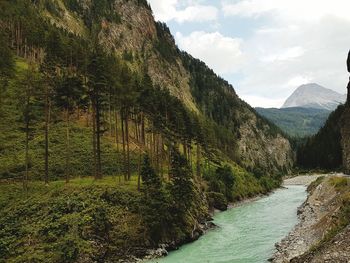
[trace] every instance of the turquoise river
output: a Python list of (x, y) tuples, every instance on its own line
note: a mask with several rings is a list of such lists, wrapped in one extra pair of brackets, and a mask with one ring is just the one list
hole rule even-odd
[(223, 212), (215, 214), (214, 218), (214, 222), (218, 227), (210, 231), (193, 243), (182, 246), (179, 250), (171, 252), (166, 257), (151, 261), (153, 263), (256, 263), (265, 263), (272, 255), (275, 251), (275, 243), (279, 241), (288, 234), (297, 223), (297, 209), (307, 197), (306, 188), (303, 186), (289, 186), (286, 188), (277, 190), (272, 194), (268, 196), (252, 202), (246, 203)]

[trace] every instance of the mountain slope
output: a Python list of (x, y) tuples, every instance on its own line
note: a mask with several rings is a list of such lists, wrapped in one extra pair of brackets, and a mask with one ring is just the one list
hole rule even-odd
[(293, 160), (289, 142), (277, 127), (257, 115), (255, 111), (237, 97), (231, 85), (219, 77), (202, 62), (178, 50), (166, 25), (154, 22), (150, 8), (145, 0), (4, 0), (0, 2), (0, 89), (0, 188), (0, 262), (134, 262), (154, 249), (174, 248), (199, 237), (207, 223), (210, 208), (226, 209), (228, 202), (266, 193), (281, 184), (282, 174), (289, 172)]
[(297, 164), (301, 167), (310, 169), (314, 168), (329, 169), (337, 169), (341, 168), (342, 164), (342, 157), (341, 134), (341, 118), (344, 113), (345, 109), (344, 105), (340, 105), (337, 109), (330, 114), (325, 124), (318, 132), (318, 133), (308, 138), (305, 143), (298, 148), (297, 155)]
[(295, 107), (314, 108), (319, 109), (334, 110), (339, 104), (343, 104), (346, 100), (346, 96), (338, 93), (330, 89), (325, 88), (319, 85), (314, 83), (309, 83), (311, 84), (306, 84), (299, 87), (295, 90), (292, 94), (285, 102), (282, 108)]
[[(270, 170), (289, 169), (291, 162), (291, 158), (288, 141), (276, 132), (271, 132), (272, 128), (260, 118), (246, 103), (239, 99), (231, 85), (219, 77), (202, 62), (185, 53), (178, 50), (168, 28), (163, 24), (155, 23), (157, 35), (152, 37), (143, 36), (142, 41), (152, 43), (153, 49), (148, 52), (149, 56), (144, 58), (143, 63), (147, 65), (148, 72), (154, 82), (166, 87), (176, 96), (182, 100), (189, 108), (194, 110), (198, 109), (201, 115), (211, 119), (226, 129), (231, 141), (231, 146), (218, 145), (221, 149), (233, 159), (240, 163), (245, 167), (251, 170), (256, 166), (260, 166), (264, 170)], [(133, 23), (133, 30), (138, 32), (148, 28), (152, 28), (152, 24), (139, 24)], [(133, 1), (129, 1), (122, 11), (122, 21), (126, 10), (131, 10), (135, 17), (135, 9), (131, 6)], [(110, 43), (119, 43), (109, 33), (103, 41)], [(226, 140), (222, 134), (216, 133), (218, 137), (222, 137), (221, 142)], [(133, 45), (132, 49), (141, 52), (140, 48)], [(124, 21), (129, 20), (131, 16), (125, 16)], [(123, 31), (122, 36), (130, 34)], [(146, 30), (147, 33), (153, 30)], [(273, 148), (272, 152), (269, 147)]]
[[(225, 130), (225, 134), (216, 132), (219, 139), (218, 148), (222, 149), (225, 154), (248, 169), (253, 170), (255, 166), (259, 166), (263, 170), (289, 170), (292, 162), (292, 155), (288, 141), (279, 134), (276, 129), (259, 117), (251, 107), (238, 98), (232, 86), (219, 77), (202, 62), (179, 50), (175, 44), (174, 39), (166, 25), (155, 21), (151, 11), (146, 1), (126, 0), (111, 1), (111, 9), (113, 13), (118, 14), (118, 19), (114, 21), (105, 17), (101, 19), (101, 26), (98, 32), (99, 41), (104, 45), (107, 50), (111, 50), (128, 60), (129, 65), (137, 72), (147, 71), (154, 84), (169, 90), (171, 94), (177, 97), (191, 110), (204, 117), (212, 120)], [(93, 1), (81, 0), (65, 1), (76, 4), (67, 5), (63, 15), (57, 17), (51, 13), (49, 18), (67, 29), (76, 33), (88, 31), (88, 25), (85, 18), (91, 11)], [(77, 30), (70, 25), (84, 25)], [(72, 18), (68, 20), (59, 18), (63, 16)], [(230, 146), (224, 145), (225, 141), (230, 142)]]
[(289, 108), (283, 108), (279, 109), (275, 108), (256, 108), (257, 112), (275, 124), (283, 130), (287, 134), (292, 137), (302, 137), (312, 135), (318, 132), (319, 129), (323, 126), (327, 119), (330, 113), (330, 111), (323, 109), (310, 108), (296, 107), (291, 107)]

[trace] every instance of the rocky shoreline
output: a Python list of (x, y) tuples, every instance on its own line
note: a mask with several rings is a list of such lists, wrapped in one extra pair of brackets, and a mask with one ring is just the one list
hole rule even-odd
[[(170, 252), (178, 249), (183, 245), (196, 241), (196, 240), (207, 232), (218, 226), (213, 223), (213, 218), (208, 218), (208, 220), (204, 222), (199, 224), (198, 226), (194, 231), (194, 235), (185, 240), (179, 241), (173, 241), (169, 243), (165, 243), (161, 244), (155, 249), (147, 249), (144, 252), (145, 256), (142, 258), (140, 258), (133, 256), (125, 261), (118, 261), (121, 263), (139, 262), (143, 262), (154, 259), (166, 256)], [(273, 191), (271, 193), (258, 195), (254, 197), (249, 198), (239, 201), (233, 203), (229, 203), (227, 209), (231, 209), (240, 206), (257, 200), (272, 193)], [(215, 209), (210, 211), (210, 215), (214, 217), (214, 214), (226, 211), (226, 210), (220, 211), (222, 210)]]
[[(309, 197), (298, 210), (299, 223), (295, 227), (285, 238), (276, 244), (277, 251), (270, 260), (271, 262), (278, 263), (294, 262), (298, 263), (313, 262), (350, 262), (350, 251), (339, 251), (339, 248), (334, 249), (334, 243), (331, 250), (333, 254), (323, 252), (318, 254), (318, 260), (315, 260), (311, 252), (324, 238), (333, 226), (334, 217), (336, 217), (341, 205), (338, 199), (338, 193), (333, 185), (329, 184), (329, 179), (335, 175), (326, 175), (324, 180), (319, 179), (308, 187)], [(292, 178), (285, 181), (290, 184), (300, 182), (300, 185), (308, 179), (304, 177)], [(344, 242), (345, 234), (341, 232), (337, 242)], [(315, 175), (313, 181), (321, 176)], [(349, 225), (346, 230), (350, 233)], [(342, 176), (340, 173), (336, 175)], [(350, 242), (350, 239), (346, 242)]]

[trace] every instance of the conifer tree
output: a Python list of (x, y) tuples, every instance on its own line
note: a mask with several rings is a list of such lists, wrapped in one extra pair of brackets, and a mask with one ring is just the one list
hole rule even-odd
[(56, 104), (64, 110), (64, 116), (66, 124), (66, 182), (69, 182), (70, 176), (70, 116), (75, 108), (83, 105), (84, 100), (83, 99), (85, 90), (84, 89), (82, 81), (80, 77), (75, 75), (70, 75), (65, 74), (60, 82), (55, 91), (55, 100)]
[(107, 90), (108, 80), (108, 69), (107, 71), (108, 66), (105, 52), (103, 52), (102, 47), (97, 45), (94, 49), (91, 55), (90, 62), (88, 66), (89, 84), (89, 94), (91, 101), (93, 113), (93, 151), (95, 166), (95, 179), (102, 179), (101, 156), (101, 137), (102, 133), (101, 126), (102, 118), (101, 120), (101, 115), (103, 104)]
[(3, 98), (6, 88), (7, 83), (7, 79), (13, 75), (14, 71), (14, 62), (13, 55), (8, 45), (7, 39), (3, 33), (0, 33), (0, 114), (1, 112), (2, 102)]
[(28, 188), (29, 170), (30, 166), (29, 145), (32, 128), (31, 126), (35, 120), (39, 119), (40, 111), (39, 101), (41, 86), (41, 82), (40, 77), (33, 64), (28, 67), (23, 74), (16, 84), (19, 94), (24, 94), (20, 98), (18, 106), (21, 112), (21, 119), (24, 125), (23, 129), (25, 134), (25, 172), (23, 176), (23, 187), (26, 192)]
[(141, 171), (142, 181), (143, 181), (142, 192), (142, 197), (143, 199), (141, 209), (141, 213), (144, 221), (148, 229), (151, 239), (156, 245), (161, 238), (164, 230), (166, 228), (167, 222), (169, 218), (169, 213), (167, 207), (167, 200), (166, 195), (163, 189), (161, 178), (157, 175), (155, 171), (151, 166), (149, 156), (145, 155)]
[(185, 213), (192, 207), (195, 190), (195, 187), (193, 182), (192, 173), (191, 169), (185, 157), (181, 155), (177, 149), (173, 146), (171, 153), (171, 168), (170, 172), (172, 180), (171, 183), (171, 194), (174, 202), (175, 212), (179, 218), (182, 218)]

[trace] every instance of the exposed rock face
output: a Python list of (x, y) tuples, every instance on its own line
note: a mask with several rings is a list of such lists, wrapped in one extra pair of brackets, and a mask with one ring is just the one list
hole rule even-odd
[(332, 90), (321, 86), (315, 83), (308, 84), (302, 85), (296, 89), (293, 93), (285, 102), (282, 108), (297, 107), (310, 108), (330, 110), (334, 110), (338, 105), (344, 103), (346, 99), (346, 95), (341, 94)]
[[(281, 170), (288, 173), (293, 164), (293, 153), (289, 141), (279, 135), (275, 136), (269, 136), (265, 133), (257, 131), (257, 118), (253, 114), (245, 123), (240, 126), (240, 139), (238, 143), (240, 156), (242, 156), (242, 163), (244, 167), (248, 167), (252, 169), (255, 167), (259, 167), (267, 171), (274, 171)], [(268, 125), (259, 128), (261, 129), (269, 129)], [(265, 157), (269, 155), (269, 159)]]
[[(350, 97), (350, 80), (347, 87), (348, 92), (348, 96), (344, 112), (341, 118), (341, 138), (342, 136), (341, 142), (343, 154), (343, 167), (345, 172), (349, 174), (350, 172)], [(350, 74), (350, 50), (348, 55), (347, 62), (347, 68)]]
[[(331, 230), (334, 225), (334, 220), (339, 217), (342, 204), (339, 197), (340, 194), (330, 182), (331, 175), (325, 178), (319, 185), (311, 187), (309, 192), (309, 196), (302, 206), (298, 210), (298, 216), (300, 221), (292, 231), (280, 242), (276, 244), (277, 251), (271, 260), (273, 263), (285, 263), (289, 262), (300, 263), (319, 263), (328, 262), (333, 263), (343, 262), (348, 263), (350, 258), (350, 234), (349, 236), (350, 229), (349, 225), (342, 230), (329, 241), (322, 244), (320, 242)], [(318, 249), (314, 249), (317, 245)]]
[[(108, 50), (117, 54), (121, 57), (126, 53), (132, 57), (127, 61), (134, 72), (144, 73), (145, 69), (155, 85), (168, 89), (172, 95), (177, 97), (192, 111), (206, 117), (204, 112), (194, 98), (191, 88), (192, 73), (185, 66), (185, 62), (182, 57), (169, 30), (163, 25), (155, 22), (152, 11), (138, 0), (114, 0), (111, 7), (121, 20), (114, 22), (101, 18), (98, 36), (100, 43)], [(281, 135), (271, 135), (268, 124), (257, 125), (257, 117), (254, 111), (240, 100), (231, 86), (225, 95), (234, 97), (234, 100), (238, 101), (237, 105), (245, 104), (238, 109), (235, 118), (240, 119), (241, 126), (235, 126), (241, 135), (237, 142), (240, 154), (240, 158), (244, 167), (253, 167), (259, 164), (265, 171), (290, 171), (293, 161), (293, 154), (288, 140)], [(89, 13), (93, 0), (78, 0), (80, 7), (81, 13), (73, 12), (66, 7), (62, 6), (63, 14), (63, 19), (55, 18), (45, 13), (50, 19), (54, 19), (54, 23), (80, 35), (85, 35), (81, 32), (88, 32), (87, 26), (84, 21), (82, 13)], [(210, 92), (210, 96), (218, 96), (214, 89)], [(220, 87), (225, 90), (227, 86)]]

